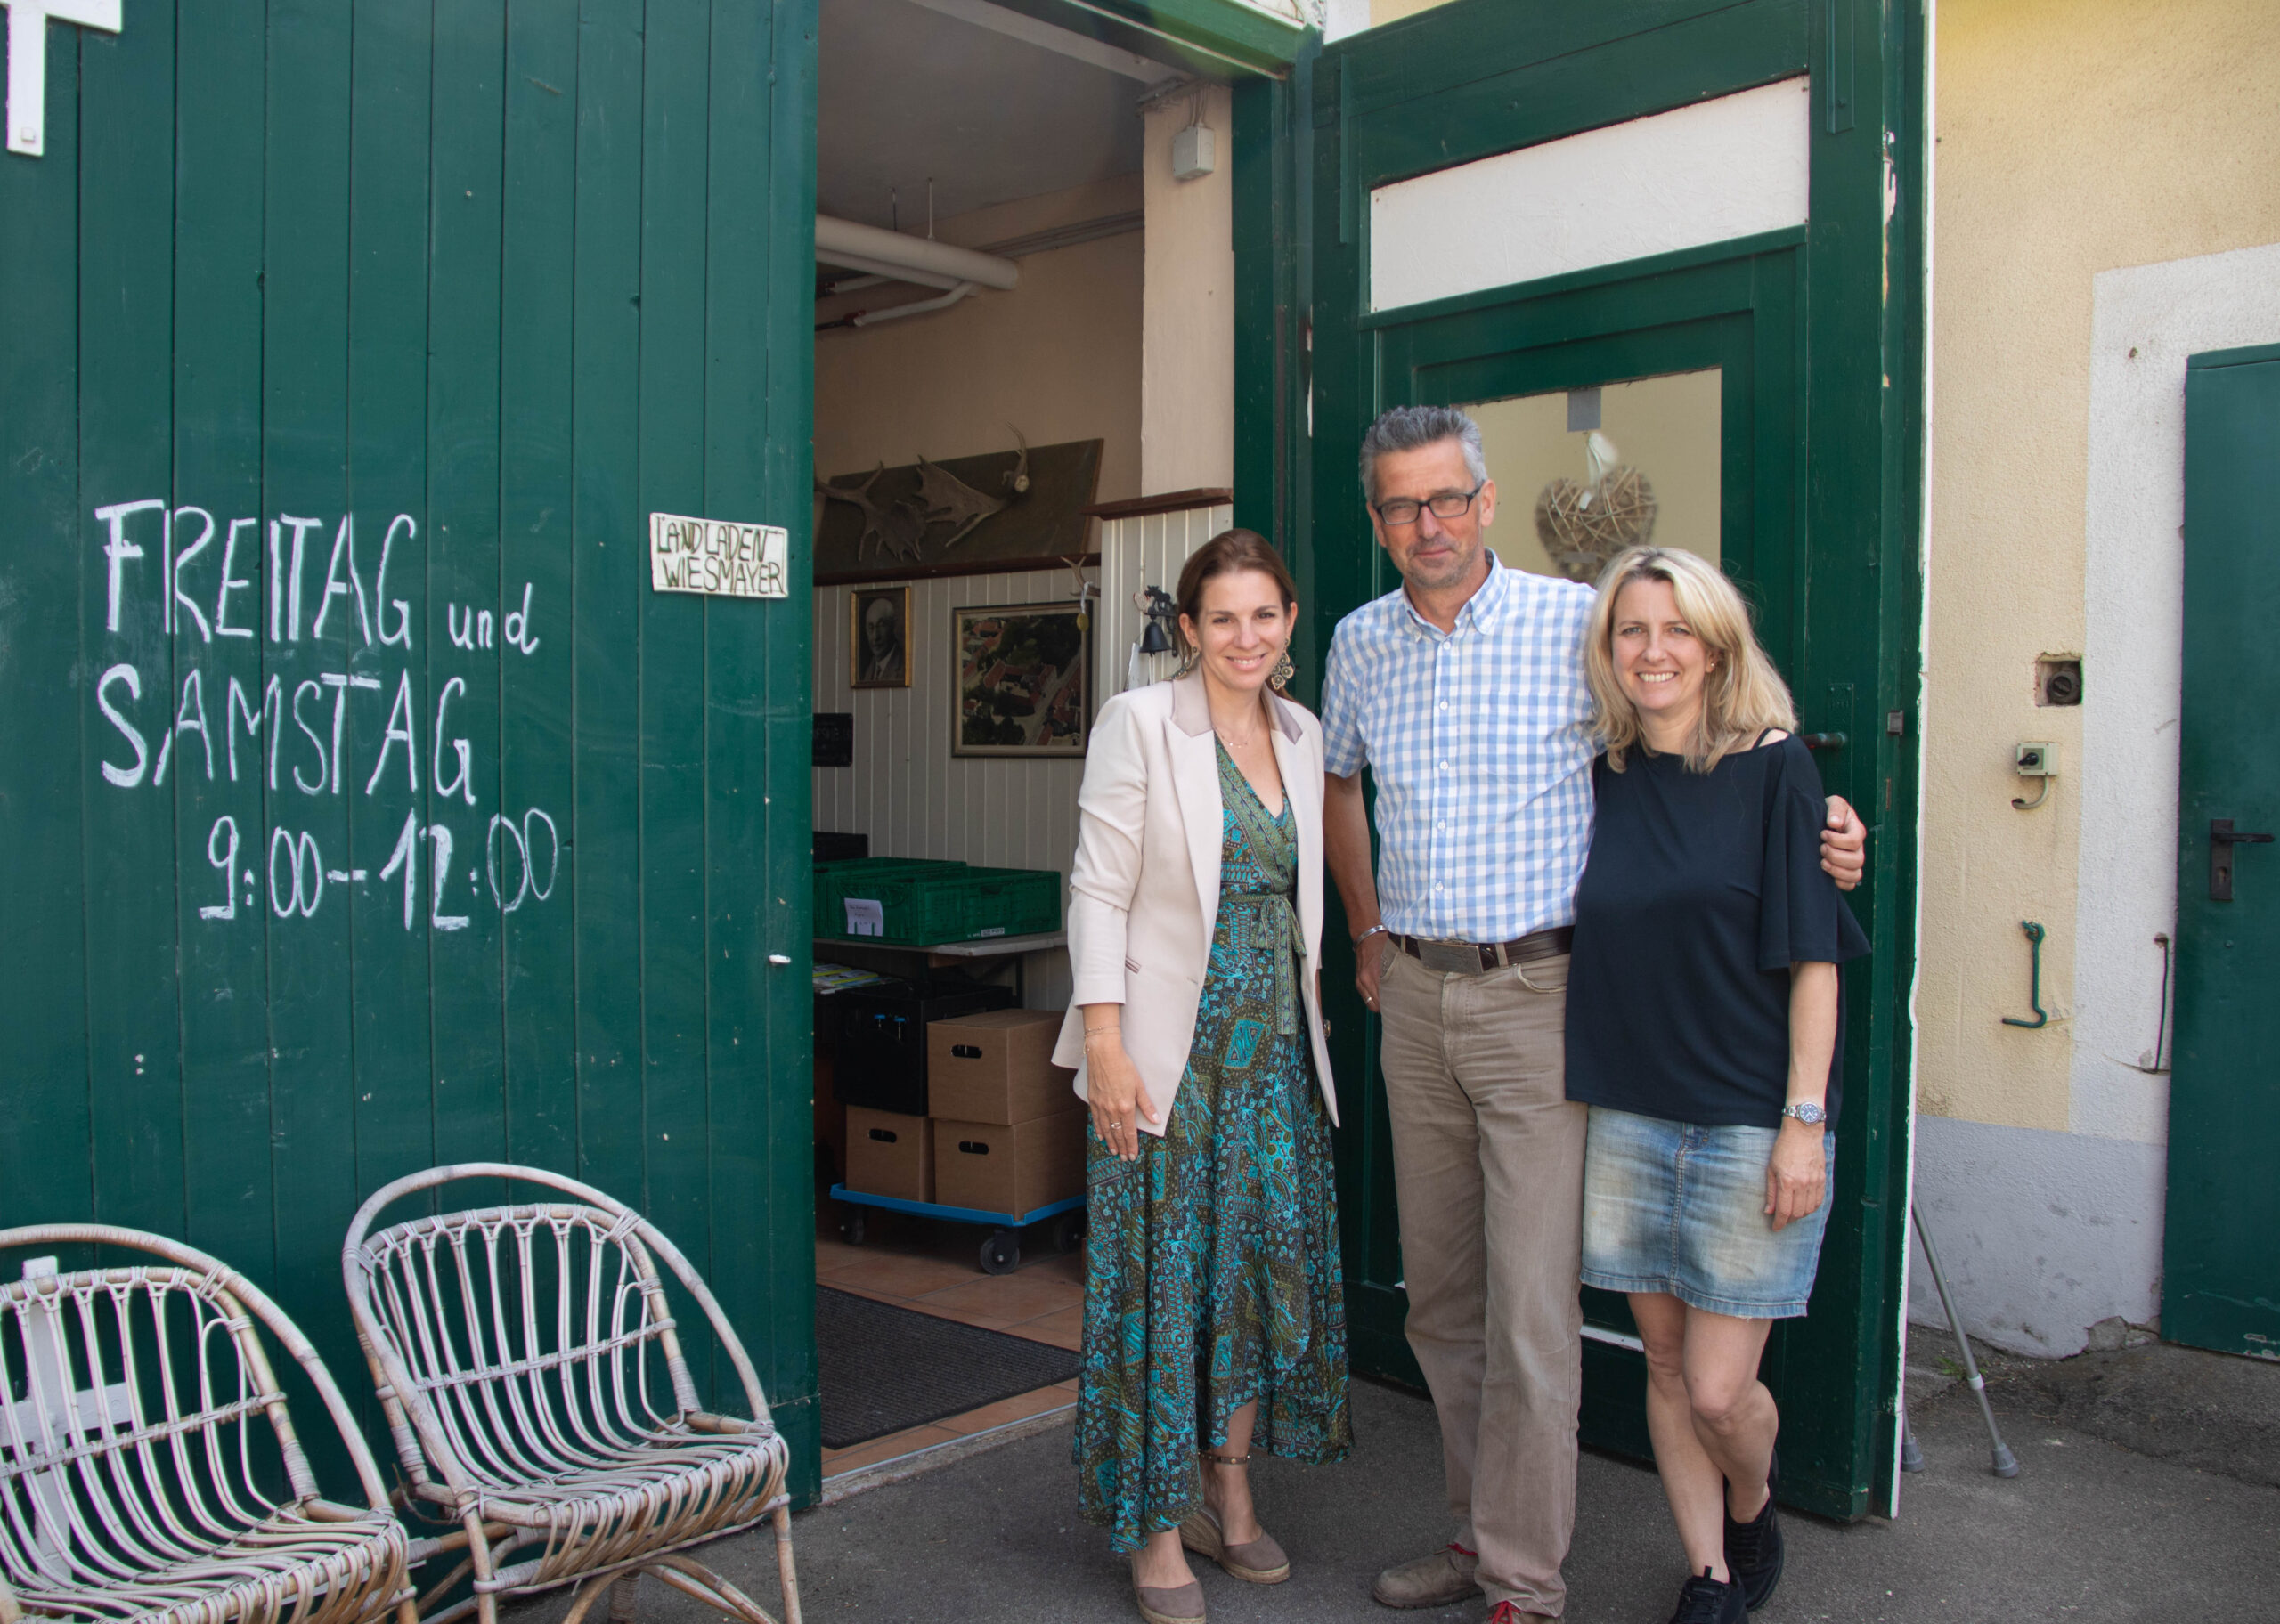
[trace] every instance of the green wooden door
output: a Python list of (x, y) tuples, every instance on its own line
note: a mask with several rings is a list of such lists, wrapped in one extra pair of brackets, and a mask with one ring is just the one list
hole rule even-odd
[(2280, 1075), (2270, 1059), (2280, 1041), (2271, 990), (2280, 974), (2280, 751), (2257, 672), (2280, 605), (2280, 345), (2198, 354), (2189, 359), (2186, 395), (2185, 611), (2180, 757), (2176, 1018), (2170, 1093), (2162, 1330), (2168, 1340), (2280, 1360)]
[[(45, 155), (0, 160), (0, 1222), (95, 1218), (183, 1237), (250, 1272), (298, 1319), (352, 1392), (363, 1383), (341, 1295), (338, 1247), (360, 1195), (403, 1172), (445, 1161), (505, 1158), (573, 1172), (644, 1207), (704, 1268), (753, 1352), (810, 1489), (816, 1477), (808, 1092), (809, 500), (815, 0), (600, 0), (513, 9), (495, 0), (127, 0), (119, 34), (46, 27)], [(794, 532), (788, 602), (653, 593), (644, 553), (652, 511), (785, 524)]]
[[(1844, 737), (1820, 755), (1828, 784), (1859, 805), (1872, 829), (1871, 881), (1854, 900), (1876, 956), (1848, 970), (1847, 1108), (1834, 1212), (1811, 1315), (1776, 1333), (1766, 1371), (1784, 1405), (1784, 1498), (1840, 1517), (1890, 1504), (1893, 1492), (1908, 1128), (1906, 993), (1911, 979), (1917, 566), (1917, 217), (1920, 40), (1870, 4), (1657, 0), (1584, 8), (1524, 0), (1464, 0), (1333, 45), (1300, 65), (1290, 91), (1238, 95), (1237, 210), (1290, 220), (1297, 251), (1277, 256), (1259, 231), (1240, 269), (1239, 399), (1261, 419), (1291, 426), (1272, 448), (1253, 433), (1238, 456), (1238, 508), (1293, 546), (1309, 617), (1302, 666), (1314, 672), (1338, 618), (1398, 583), (1372, 540), (1355, 486), (1353, 448), (1376, 412), (1404, 402), (1475, 403), (1714, 371), (1715, 550), (1757, 601), (1765, 636), (1796, 692), (1807, 730)], [(1372, 240), (1380, 189), (1586, 131), (1785, 83), (1809, 108), (1800, 223), (1409, 304), (1380, 298)], [(1374, 1024), (1334, 962), (1326, 970), (1347, 1126), (1339, 1143), (1356, 1364), (1414, 1382), (1405, 1341), (1389, 1144)], [(1593, 1295), (1586, 1353), (1586, 1441), (1643, 1454), (1643, 1368), (1618, 1303)], [(1408, 223), (1419, 254), (1447, 254), (1478, 222), (1457, 216)], [(1503, 524), (1527, 529), (1535, 491), (1505, 490)]]

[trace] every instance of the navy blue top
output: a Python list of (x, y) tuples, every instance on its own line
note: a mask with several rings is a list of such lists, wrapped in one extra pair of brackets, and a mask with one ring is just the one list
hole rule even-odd
[[(1869, 942), (1819, 860), (1827, 803), (1811, 752), (1794, 736), (1726, 755), (1707, 775), (1686, 771), (1682, 758), (1633, 748), (1619, 774), (1600, 756), (1592, 767), (1598, 822), (1579, 886), (1567, 1011), (1566, 1076), (1568, 1099), (1692, 1125), (1779, 1127), (1787, 1093), (1790, 967), (1796, 962), (1842, 962), (1869, 952)], [(1826, 1101), (1831, 1126), (1838, 1115), (1844, 1035), (1842, 1000)]]

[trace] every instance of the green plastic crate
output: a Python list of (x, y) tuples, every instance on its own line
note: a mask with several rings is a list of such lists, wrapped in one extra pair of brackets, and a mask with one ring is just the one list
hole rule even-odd
[(1061, 928), (1064, 879), (1058, 871), (973, 868), (955, 879), (949, 888), (957, 894), (965, 910), (958, 934), (938, 937), (935, 940), (968, 940), (998, 936), (1017, 936), (1050, 932)]
[(822, 938), (845, 938), (848, 934), (843, 904), (852, 885), (855, 895), (867, 897), (878, 880), (893, 873), (965, 872), (968, 865), (957, 860), (893, 857), (866, 857), (815, 864), (813, 885), (814, 934)]
[(881, 872), (850, 877), (839, 887), (836, 916), (843, 928), (845, 905), (850, 898), (877, 904), (880, 909), (880, 942), (906, 945), (933, 945), (988, 938), (1048, 932), (1060, 927), (1062, 876), (1055, 871), (938, 867)]

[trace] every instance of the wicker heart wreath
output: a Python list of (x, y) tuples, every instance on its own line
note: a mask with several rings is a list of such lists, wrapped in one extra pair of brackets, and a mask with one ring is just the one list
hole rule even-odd
[(1546, 484), (1535, 505), (1535, 520), (1538, 535), (1553, 564), (1568, 579), (1586, 582), (1595, 580), (1607, 563), (1628, 547), (1645, 543), (1650, 537), (1657, 512), (1651, 484), (1635, 467), (1616, 465), (1616, 447), (1595, 431), (1586, 443), (1591, 476), (1583, 482), (1562, 476)]

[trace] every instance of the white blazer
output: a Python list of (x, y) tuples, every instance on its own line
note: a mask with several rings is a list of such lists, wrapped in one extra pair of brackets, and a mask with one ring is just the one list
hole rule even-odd
[[(1120, 694), (1103, 705), (1089, 738), (1067, 924), (1075, 988), (1054, 1060), (1076, 1070), (1075, 1092), (1086, 1096), (1082, 1005), (1121, 1003), (1121, 1040), (1162, 1120), (1138, 1125), (1160, 1135), (1166, 1130), (1192, 1046), (1218, 905), (1224, 824), (1217, 754), (1202, 677), (1199, 674)], [(1305, 948), (1299, 982), (1319, 1084), (1333, 1125), (1337, 1106), (1317, 992), (1323, 916), (1323, 750), (1319, 720), (1301, 706), (1269, 694), (1274, 722), (1269, 735), (1295, 825), (1298, 855), (1297, 911)]]

